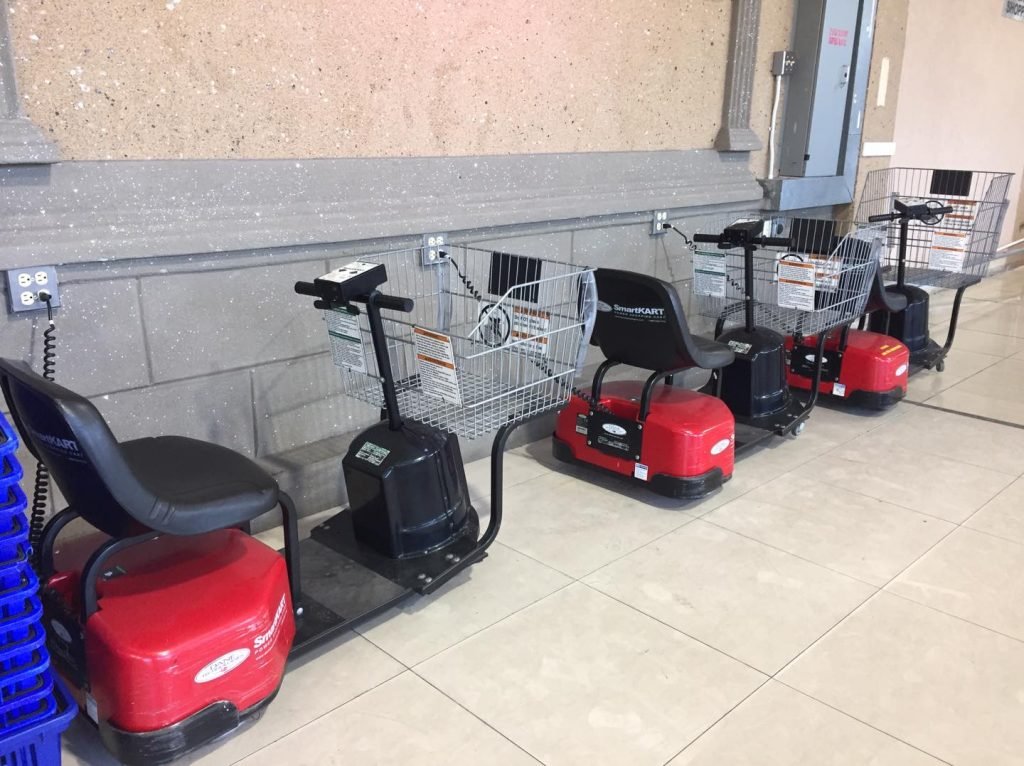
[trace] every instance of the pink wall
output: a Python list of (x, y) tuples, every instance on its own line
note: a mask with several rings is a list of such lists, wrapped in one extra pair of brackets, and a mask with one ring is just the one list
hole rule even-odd
[(1002, 0), (910, 0), (906, 39), (896, 118), (894, 166), (943, 167), (1014, 172), (1010, 202), (1003, 231), (1003, 243), (1024, 237), (1020, 221), (1016, 221), (1024, 161), (1024, 24), (1001, 16)]

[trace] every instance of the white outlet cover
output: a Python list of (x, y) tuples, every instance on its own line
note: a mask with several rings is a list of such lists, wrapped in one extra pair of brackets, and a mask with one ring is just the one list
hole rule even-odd
[(29, 287), (32, 283), (32, 277), (27, 273), (22, 273), (18, 275), (18, 285), (22, 287)]

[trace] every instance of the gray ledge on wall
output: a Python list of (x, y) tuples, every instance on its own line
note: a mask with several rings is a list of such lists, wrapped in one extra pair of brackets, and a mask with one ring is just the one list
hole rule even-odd
[(760, 206), (763, 192), (749, 170), (745, 155), (721, 154), (713, 150), (589, 153), (429, 158), (72, 162), (49, 165), (0, 167), (0, 269), (7, 265), (64, 264), (356, 241), (433, 232), (451, 232), (651, 211), (729, 204)]
[(58, 148), (45, 136), (42, 130), (21, 114), (9, 29), (7, 21), (8, 9), (6, 0), (0, 0), (0, 164), (51, 163), (59, 160)]

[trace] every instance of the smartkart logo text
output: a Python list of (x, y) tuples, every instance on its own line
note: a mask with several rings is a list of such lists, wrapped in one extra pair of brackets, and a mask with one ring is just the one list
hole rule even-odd
[(617, 316), (630, 319), (634, 319), (656, 321), (663, 321), (665, 317), (665, 309), (661, 307), (633, 306), (625, 306), (618, 304), (612, 304), (610, 310)]
[(73, 457), (81, 457), (81, 450), (76, 440), (59, 437), (51, 434), (46, 434), (32, 430), (33, 439), (55, 451), (60, 452)]
[(257, 655), (261, 654), (271, 647), (283, 623), (286, 612), (286, 596), (282, 596), (281, 600), (276, 610), (270, 627), (263, 633), (255, 637), (253, 644), (254, 649)]

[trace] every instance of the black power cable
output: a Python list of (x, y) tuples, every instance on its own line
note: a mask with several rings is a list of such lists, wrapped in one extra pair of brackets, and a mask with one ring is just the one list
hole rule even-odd
[[(32, 552), (32, 565), (38, 569), (38, 552), (46, 520), (49, 497), (49, 472), (43, 462), (37, 459), (29, 527), (29, 540)], [(39, 299), (46, 303), (48, 327), (43, 334), (43, 356), (42, 375), (48, 381), (54, 381), (56, 352), (56, 331), (52, 307), (52, 295), (44, 290), (39, 292)]]

